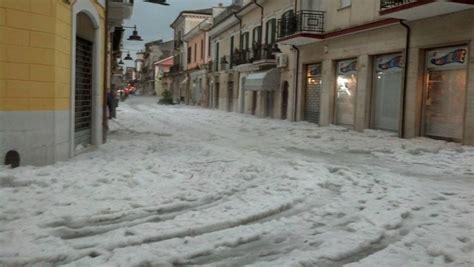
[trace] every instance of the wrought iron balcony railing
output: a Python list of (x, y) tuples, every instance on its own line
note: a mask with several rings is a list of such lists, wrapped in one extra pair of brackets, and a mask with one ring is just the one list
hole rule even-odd
[(211, 73), (215, 71), (213, 62), (212, 60), (208, 62), (207, 65), (207, 69), (209, 73)]
[(132, 5), (134, 4), (134, 0), (111, 0), (112, 3), (120, 3)]
[(293, 14), (285, 16), (278, 20), (278, 31), (277, 31), (279, 39), (290, 36), (294, 34), (302, 32), (306, 32), (318, 34), (324, 34), (324, 21), (325, 11), (317, 11), (303, 10)]
[(380, 0), (380, 10), (383, 10), (392, 8), (397, 7), (403, 5), (413, 3), (418, 1), (416, 0)]
[(180, 64), (176, 64), (172, 66), (171, 65), (169, 73), (171, 74), (173, 73), (177, 73), (183, 70), (182, 66)]
[(273, 45), (271, 44), (264, 44), (262, 49), (262, 44), (257, 44), (259, 45), (254, 45), (252, 49), (246, 49), (242, 50), (236, 49), (231, 57), (232, 61), (231, 62), (231, 67), (236, 66), (243, 64), (247, 64), (252, 63), (256, 61), (263, 60), (275, 60), (276, 58), (272, 51)]

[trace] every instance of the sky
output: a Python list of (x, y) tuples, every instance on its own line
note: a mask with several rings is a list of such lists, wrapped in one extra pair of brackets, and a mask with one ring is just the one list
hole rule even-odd
[[(126, 29), (124, 36), (123, 49), (125, 52), (129, 50), (131, 55), (134, 59), (136, 58), (135, 53), (139, 50), (144, 48), (144, 44), (151, 41), (161, 39), (165, 41), (173, 39), (173, 32), (169, 25), (174, 21), (181, 11), (185, 10), (202, 9), (216, 6), (220, 3), (227, 5), (231, 4), (231, 0), (166, 0), (171, 6), (165, 6), (143, 2), (143, 0), (136, 0), (134, 4), (133, 14), (130, 20), (124, 20), (124, 26), (137, 26), (138, 33), (144, 40), (143, 42), (131, 41), (126, 40), (132, 33), (133, 29)], [(125, 61), (127, 66), (134, 67), (134, 61)]]

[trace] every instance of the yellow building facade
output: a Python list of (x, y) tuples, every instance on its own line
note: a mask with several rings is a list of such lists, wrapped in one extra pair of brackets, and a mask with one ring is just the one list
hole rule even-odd
[(43, 165), (72, 157), (82, 148), (95, 146), (102, 143), (103, 121), (104, 75), (105, 1), (88, 0), (0, 0), (0, 156), (5, 158), (6, 163), (19, 156), (22, 164)]

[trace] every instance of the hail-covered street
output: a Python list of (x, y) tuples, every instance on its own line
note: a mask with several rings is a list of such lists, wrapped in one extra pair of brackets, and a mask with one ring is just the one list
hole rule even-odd
[(207, 264), (213, 266), (459, 266), (474, 266), (474, 148), (425, 138), (399, 139), (391, 133), (371, 130), (360, 133), (336, 126), (322, 127), (306, 122), (291, 122), (187, 106), (165, 106), (156, 104), (156, 98), (132, 97), (120, 104), (117, 119), (110, 122), (110, 133), (106, 144), (94, 150), (86, 151), (71, 160), (44, 167), (27, 166), (14, 169), (0, 167), (0, 266), (37, 265), (102, 266), (182, 266)]

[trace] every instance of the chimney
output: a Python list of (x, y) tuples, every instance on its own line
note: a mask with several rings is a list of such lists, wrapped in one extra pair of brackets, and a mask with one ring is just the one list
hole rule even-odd
[(219, 3), (218, 6), (219, 7), (223, 8), (221, 7), (223, 7), (223, 3)]

